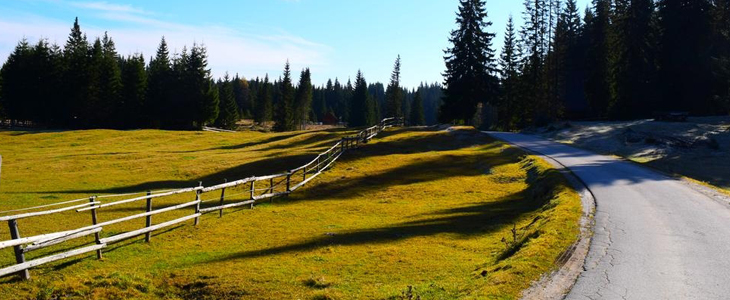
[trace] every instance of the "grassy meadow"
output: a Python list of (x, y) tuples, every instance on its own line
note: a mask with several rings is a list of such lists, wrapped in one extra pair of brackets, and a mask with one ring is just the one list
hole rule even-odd
[[(553, 266), (557, 258), (577, 239), (580, 199), (558, 172), (542, 161), (468, 128), (449, 131), (421, 129), (391, 129), (361, 148), (346, 153), (333, 168), (288, 197), (257, 205), (253, 210), (247, 208), (227, 210), (221, 219), (217, 213), (204, 215), (196, 228), (191, 222), (154, 233), (151, 243), (144, 243), (141, 237), (111, 245), (104, 250), (104, 260), (97, 260), (93, 253), (31, 269), (31, 280), (26, 282), (10, 277), (0, 278), (0, 299), (94, 298), (99, 299), (412, 299), (512, 299)], [(196, 186), (201, 180), (205, 186), (250, 176), (276, 173), (299, 166), (351, 131), (339, 130), (287, 133), (231, 133), (95, 130), (39, 133), (35, 132), (0, 131), (0, 154), (3, 158), (0, 186), (0, 211), (96, 195), (137, 192)], [(89, 213), (68, 212), (18, 221), (23, 236), (90, 225)], [(142, 212), (144, 201), (98, 211), (101, 221)], [(104, 228), (102, 237), (142, 227), (144, 218)], [(93, 241), (91, 236), (27, 255), (30, 259)], [(194, 193), (155, 200), (155, 208), (194, 200)], [(153, 216), (153, 223), (174, 219), (192, 211), (179, 211)], [(14, 262), (11, 248), (0, 250), (0, 262), (4, 267)], [(248, 198), (244, 188), (226, 192), (232, 202)], [(203, 194), (208, 206), (215, 204), (220, 194)], [(0, 229), (1, 240), (9, 238), (6, 225)]]

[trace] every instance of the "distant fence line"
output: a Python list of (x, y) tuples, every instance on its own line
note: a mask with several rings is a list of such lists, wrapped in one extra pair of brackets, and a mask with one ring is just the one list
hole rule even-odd
[[(3, 213), (31, 210), (67, 204), (75, 204), (70, 206), (47, 210), (4, 216), (0, 217), (0, 221), (7, 221), (10, 231), (10, 240), (0, 241), (0, 249), (13, 247), (16, 263), (0, 269), (0, 277), (15, 274), (24, 279), (30, 279), (29, 269), (44, 264), (74, 256), (96, 251), (97, 258), (102, 259), (102, 249), (113, 243), (145, 234), (145, 242), (149, 242), (153, 231), (193, 219), (195, 226), (199, 224), (201, 215), (217, 211), (221, 217), (224, 209), (245, 206), (253, 207), (257, 201), (287, 195), (300, 188), (315, 178), (332, 165), (346, 150), (358, 147), (376, 136), (386, 128), (403, 125), (403, 118), (385, 118), (377, 125), (364, 129), (354, 136), (344, 137), (334, 145), (303, 166), (278, 174), (263, 176), (255, 176), (212, 186), (204, 187), (201, 182), (198, 187), (152, 192), (99, 196), (95, 196), (33, 207), (11, 210)], [(71, 210), (78, 212), (90, 211), (91, 225), (75, 229), (26, 237), (20, 237), (17, 220), (27, 218), (53, 214)], [(25, 259), (25, 253), (94, 234), (95, 244), (27, 261)], [(98, 223), (98, 213), (100, 209), (145, 200), (145, 212)], [(107, 226), (145, 217), (145, 227), (107, 237), (101, 239), (100, 232)], [(155, 210), (151, 209), (153, 199), (194, 192), (196, 200)], [(173, 220), (153, 225), (151, 217), (154, 215), (190, 207), (194, 208), (194, 213)], [(248, 187), (244, 193), (229, 196), (247, 194), (248, 200), (224, 205), (226, 191), (236, 187)], [(201, 203), (215, 200), (202, 201), (201, 195), (220, 190), (217, 207), (201, 208)], [(103, 203), (100, 198), (132, 195), (143, 195), (118, 201)], [(0, 156), (0, 167), (3, 160)], [(83, 201), (87, 203), (76, 204)]]

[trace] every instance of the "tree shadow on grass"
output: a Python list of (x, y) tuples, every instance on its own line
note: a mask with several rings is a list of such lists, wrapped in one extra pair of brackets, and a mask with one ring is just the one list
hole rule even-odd
[(258, 176), (279, 173), (293, 166), (297, 166), (302, 165), (310, 161), (317, 154), (311, 153), (294, 155), (271, 157), (244, 164), (215, 173), (188, 180), (170, 180), (152, 181), (133, 185), (103, 189), (70, 190), (50, 191), (37, 192), (45, 194), (55, 193), (78, 194), (104, 194), (127, 193), (138, 192), (148, 190), (153, 190), (187, 188), (197, 186), (200, 181), (205, 185), (212, 185), (223, 183), (226, 178), (230, 181), (245, 178), (252, 176)]
[(390, 169), (382, 173), (348, 178), (344, 177), (328, 182), (318, 183), (309, 187), (300, 194), (286, 202), (319, 200), (331, 198), (338, 199), (347, 199), (379, 190), (384, 190), (390, 187), (414, 184), (445, 179), (451, 177), (480, 176), (488, 173), (493, 168), (500, 166), (519, 162), (521, 158), (520, 152), (516, 152), (503, 155), (490, 155), (483, 153), (443, 155), (427, 159), (423, 159), (413, 163)]
[[(287, 155), (286, 151), (279, 155), (266, 158), (227, 169), (219, 172), (188, 180), (170, 180), (152, 181), (128, 186), (100, 189), (48, 191), (38, 192), (45, 194), (55, 193), (74, 194), (108, 194), (138, 192), (148, 190), (170, 189), (185, 188), (197, 186), (200, 181), (205, 185), (211, 185), (222, 183), (226, 178), (230, 181), (250, 177), (281, 173), (309, 162), (320, 152), (311, 149), (306, 153)], [(356, 159), (362, 159), (372, 156), (377, 156), (389, 154), (405, 154), (432, 151), (440, 151), (453, 150), (465, 147), (466, 143), (454, 143), (453, 138), (445, 134), (435, 136), (431, 135), (414, 137), (406, 137), (393, 141), (369, 144), (359, 149), (353, 150), (342, 156), (340, 162), (345, 162)], [(405, 129), (399, 129), (385, 132), (390, 136), (396, 136), (409, 131)], [(307, 139), (308, 143), (316, 142), (317, 139)], [(435, 139), (433, 143), (429, 141)], [(470, 142), (470, 146), (474, 143)]]
[(421, 215), (418, 220), (399, 223), (389, 226), (371, 229), (350, 231), (342, 233), (331, 233), (299, 243), (264, 249), (235, 253), (210, 260), (203, 263), (253, 258), (308, 251), (333, 245), (341, 246), (385, 244), (399, 241), (415, 237), (424, 237), (447, 233), (456, 235), (462, 238), (469, 238), (474, 236), (488, 234), (515, 223), (523, 215), (538, 211), (548, 203), (553, 197), (553, 193), (545, 193), (544, 189), (538, 193), (531, 183), (527, 189), (499, 199), (495, 201), (475, 204), (463, 207), (442, 210), (434, 213)]

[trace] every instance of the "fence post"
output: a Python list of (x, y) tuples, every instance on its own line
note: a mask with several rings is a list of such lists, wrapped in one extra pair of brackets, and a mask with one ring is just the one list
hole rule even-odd
[[(91, 212), (92, 222), (93, 225), (96, 225), (98, 222), (97, 210), (95, 209), (91, 209), (90, 212)], [(96, 244), (100, 244), (100, 233), (96, 232), (94, 236), (95, 236), (95, 240)], [(102, 259), (102, 253), (101, 249), (100, 249), (96, 251), (97, 253), (97, 259)], [(95, 202), (97, 198), (97, 196), (93, 196), (89, 198), (90, 203), (91, 202)]]
[(306, 176), (307, 170), (306, 165), (303, 169), (303, 181), (306, 180)]
[[(251, 181), (250, 192), (250, 200), (255, 200), (255, 184), (256, 180), (255, 179)], [(250, 209), (252, 209), (254, 208), (254, 204), (253, 201), (250, 205)]]
[(291, 192), (290, 187), (291, 182), (291, 178), (292, 172), (291, 171), (287, 171), (286, 186), (286, 192), (289, 193)]
[[(146, 212), (149, 212), (148, 213), (152, 211), (152, 198), (148, 196), (150, 196), (152, 192), (148, 190), (147, 193), (148, 198), (146, 200)], [(150, 227), (152, 224), (152, 217), (153, 216), (149, 215), (145, 217), (145, 223), (146, 223), (145, 227)], [(145, 242), (149, 243), (150, 241), (151, 236), (151, 232), (147, 232), (146, 234), (145, 232)]]
[[(201, 211), (200, 210), (201, 190), (196, 190), (196, 201), (198, 201), (198, 202), (195, 207), (195, 214), (197, 214)], [(196, 226), (198, 225), (200, 221), (200, 216), (196, 217), (194, 221), (194, 225)], [(202, 187), (202, 182), (203, 181), (199, 182), (199, 187)]]
[[(19, 231), (18, 229), (17, 220), (13, 219), (8, 221), (8, 225), (10, 230), (10, 234), (12, 239), (19, 239), (20, 237)], [(25, 258), (24, 254), (20, 245), (18, 245), (13, 247), (16, 259), (16, 264), (20, 264), (25, 262)], [(26, 269), (18, 272), (18, 274), (22, 279), (26, 280), (30, 279), (29, 271)]]
[[(225, 188), (226, 187), (222, 188), (221, 193), (219, 205), (222, 206), (224, 203), (225, 192)], [(223, 215), (223, 209), (222, 207), (219, 211), (219, 217), (222, 217)], [(227, 183), (227, 179), (224, 179), (224, 183)]]
[[(275, 193), (274, 178), (271, 178), (270, 181), (270, 188), (269, 193)], [(270, 203), (273, 203), (273, 198), (275, 197), (270, 197), (269, 200), (270, 198)]]

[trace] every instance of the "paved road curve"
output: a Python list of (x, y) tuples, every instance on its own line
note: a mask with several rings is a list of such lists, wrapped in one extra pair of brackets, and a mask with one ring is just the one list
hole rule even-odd
[(727, 205), (710, 198), (681, 182), (637, 165), (553, 142), (534, 136), (506, 133), (488, 133), (494, 137), (553, 158), (573, 171), (588, 187), (596, 198), (596, 209), (594, 234), (584, 269), (567, 299), (730, 299), (730, 209)]

